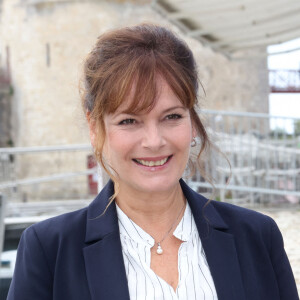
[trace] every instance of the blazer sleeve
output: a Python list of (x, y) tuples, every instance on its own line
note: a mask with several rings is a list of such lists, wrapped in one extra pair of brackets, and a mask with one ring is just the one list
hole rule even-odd
[(299, 300), (299, 298), (295, 281), (290, 264), (288, 258), (284, 249), (284, 245), (282, 236), (280, 231), (275, 221), (271, 219), (271, 257), (272, 263), (277, 280), (279, 289), (280, 299), (285, 300)]
[(45, 254), (36, 232), (33, 226), (31, 226), (24, 231), (21, 237), (18, 249), (15, 270), (8, 294), (7, 300), (30, 300), (35, 299), (52, 300), (52, 290), (53, 274), (51, 274), (50, 268), (46, 258)]

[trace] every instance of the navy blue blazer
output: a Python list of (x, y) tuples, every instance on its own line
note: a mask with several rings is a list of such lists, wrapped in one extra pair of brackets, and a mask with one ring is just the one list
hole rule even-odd
[[(129, 300), (129, 294), (120, 241), (118, 222), (115, 204), (111, 204), (104, 215), (96, 218), (102, 213), (108, 202), (109, 197), (113, 194), (113, 185), (110, 181), (102, 191), (88, 207), (74, 212), (55, 217), (34, 225), (24, 231), (19, 246), (15, 271), (7, 300)], [(282, 236), (276, 224), (271, 218), (256, 212), (225, 203), (211, 201), (206, 207), (207, 199), (193, 191), (181, 180), (182, 189), (190, 205), (207, 258), (218, 296), (218, 300), (299, 300), (295, 283), (288, 259), (284, 250)]]

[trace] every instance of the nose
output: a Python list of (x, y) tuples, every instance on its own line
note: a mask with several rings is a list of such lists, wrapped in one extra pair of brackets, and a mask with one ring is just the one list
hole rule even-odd
[(159, 124), (150, 124), (146, 126), (145, 125), (145, 129), (143, 133), (142, 146), (146, 148), (150, 149), (154, 151), (158, 150), (166, 144), (166, 140), (165, 139), (163, 130), (157, 125)]

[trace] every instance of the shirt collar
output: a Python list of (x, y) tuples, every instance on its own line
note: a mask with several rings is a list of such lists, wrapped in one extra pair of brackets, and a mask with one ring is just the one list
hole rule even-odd
[(173, 233), (174, 236), (179, 239), (183, 241), (188, 241), (190, 238), (192, 234), (196, 229), (196, 225), (195, 225), (193, 216), (191, 210), (190, 206), (189, 206), (188, 202), (186, 202), (186, 206), (184, 214), (180, 222)]
[(145, 244), (150, 246), (153, 247), (155, 243), (154, 239), (146, 232), (140, 227), (131, 220), (120, 208), (116, 203), (118, 220), (119, 222), (119, 227), (121, 238), (128, 239), (135, 243), (141, 244)]
[[(118, 215), (119, 227), (121, 238), (128, 239), (135, 243), (148, 245), (153, 248), (155, 241), (151, 236), (135, 223), (121, 210), (116, 203), (117, 215)], [(181, 220), (174, 231), (173, 234), (175, 237), (183, 241), (188, 241), (193, 233), (196, 229), (196, 228), (190, 207), (187, 201), (186, 206), (184, 214)]]

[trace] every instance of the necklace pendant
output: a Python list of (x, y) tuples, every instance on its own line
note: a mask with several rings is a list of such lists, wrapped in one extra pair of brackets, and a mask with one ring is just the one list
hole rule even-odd
[(157, 250), (156, 249), (157, 254), (161, 255), (163, 253), (163, 249), (161, 247), (160, 243), (158, 243)]

